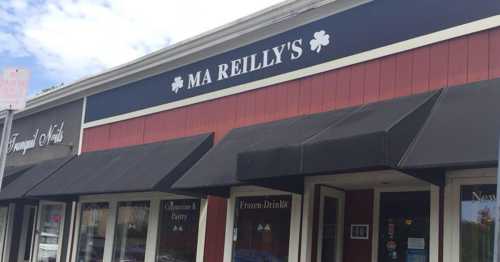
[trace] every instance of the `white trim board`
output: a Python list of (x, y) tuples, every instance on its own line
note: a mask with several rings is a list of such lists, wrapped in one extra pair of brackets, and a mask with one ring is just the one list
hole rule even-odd
[(398, 53), (440, 42), (500, 26), (500, 15), (496, 15), (491, 17), (464, 24), (407, 40), (353, 55), (302, 69), (263, 79), (227, 88), (217, 91), (185, 99), (132, 112), (89, 122), (84, 124), (81, 128), (88, 128), (116, 122), (182, 107), (202, 102), (237, 94), (304, 77), (360, 63)]

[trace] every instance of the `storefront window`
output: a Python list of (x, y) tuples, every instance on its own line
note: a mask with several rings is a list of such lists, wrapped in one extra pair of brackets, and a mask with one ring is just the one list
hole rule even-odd
[(8, 207), (2, 207), (4, 206), (0, 207), (0, 261), (3, 256), (4, 247), (5, 243), (6, 230), (7, 226), (8, 214)]
[(149, 213), (150, 211), (150, 206), (148, 201), (138, 201), (134, 202), (120, 202), (118, 205), (117, 221), (115, 231), (113, 254), (113, 261), (120, 262), (127, 261), (140, 262), (144, 261), (147, 237)]
[(108, 203), (83, 203), (81, 209), (81, 221), (79, 233), (79, 237), (77, 259), (78, 262), (98, 262), (103, 261), (104, 245), (105, 242), (106, 228), (109, 211), (109, 207)]
[(233, 235), (233, 261), (238, 262), (259, 262), (263, 261), (276, 262), (288, 262), (291, 210), (291, 196), (264, 196), (262, 197), (241, 197), (236, 199), (236, 204), (235, 225)]
[(64, 215), (64, 205), (60, 204), (49, 204), (41, 206), (40, 219), (40, 230), (38, 249), (38, 262), (53, 262), (57, 261), (58, 252), (59, 248), (59, 240), (61, 236), (61, 226), (63, 221)]
[(157, 261), (165, 262), (169, 261), (184, 262), (192, 262), (196, 261), (196, 254), (198, 227), (200, 201), (188, 199), (186, 200), (170, 200), (162, 201), (160, 213), (159, 240), (157, 250)]
[(475, 185), (471, 186), (461, 186), (461, 250), (461, 261), (464, 262), (472, 261), (477, 262), (493, 262), (494, 234), (494, 226), (496, 198), (496, 185)]

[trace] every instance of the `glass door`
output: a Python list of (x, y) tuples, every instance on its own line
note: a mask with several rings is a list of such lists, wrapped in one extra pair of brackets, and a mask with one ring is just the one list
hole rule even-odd
[(65, 207), (65, 203), (44, 202), (40, 204), (39, 211), (40, 209), (38, 220), (36, 234), (36, 247), (33, 261), (40, 262), (59, 262), (60, 256), (64, 221)]
[(378, 262), (406, 262), (410, 261), (429, 262), (430, 213), (430, 191), (415, 192), (384, 192), (380, 194), (379, 244)]
[(18, 262), (27, 262), (31, 261), (31, 257), (34, 245), (33, 245), (35, 233), (35, 229), (36, 215), (37, 207), (33, 205), (24, 206), (22, 227), (20, 243), (18, 254)]
[(319, 205), (316, 206), (319, 207), (318, 225), (317, 256), (317, 262), (342, 262), (342, 251), (344, 215), (344, 206), (345, 196), (344, 192), (327, 187), (322, 186), (320, 189)]

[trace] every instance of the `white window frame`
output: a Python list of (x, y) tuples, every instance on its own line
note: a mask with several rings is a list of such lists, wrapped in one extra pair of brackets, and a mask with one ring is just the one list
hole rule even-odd
[(460, 206), (460, 190), (462, 185), (479, 185), (496, 184), (497, 168), (486, 168), (484, 169), (475, 169), (451, 171), (447, 173), (446, 178), (444, 213), (444, 234), (443, 261), (460, 261)]
[(334, 189), (330, 187), (324, 186), (320, 186), (319, 189), (320, 198), (319, 201), (318, 232), (316, 237), (317, 239), (317, 254), (316, 258), (317, 262), (321, 262), (322, 258), (323, 239), (324, 219), (324, 201), (325, 197), (330, 197), (334, 198), (338, 200), (337, 221), (336, 240), (337, 238), (336, 247), (336, 253), (335, 262), (343, 262), (343, 248), (344, 226), (345, 204), (345, 193), (342, 191)]
[(65, 202), (45, 201), (40, 201), (38, 205), (38, 209), (35, 230), (35, 236), (33, 254), (30, 261), (36, 261), (38, 257), (39, 247), (39, 242), (41, 231), (40, 233), (41, 219), (42, 219), (41, 215), (43, 206), (50, 205), (62, 205), (63, 208), (62, 211), (63, 216), (60, 222), (60, 235), (58, 241), (58, 248), (56, 262), (61, 262), (61, 255), (63, 251), (62, 248), (63, 240), (65, 232), (64, 233), (64, 228), (66, 217), (66, 210), (67, 206)]
[[(112, 194), (81, 196), (78, 201), (76, 211), (75, 229), (71, 260), (72, 262), (76, 262), (78, 250), (81, 218), (81, 210), (82, 204), (89, 203), (108, 203), (109, 207), (108, 221), (106, 227), (106, 234), (104, 248), (103, 261), (108, 262), (112, 261), (116, 222), (119, 202), (134, 201), (149, 201), (150, 210), (148, 224), (148, 229), (146, 241), (145, 262), (155, 262), (156, 258), (160, 213), (161, 201), (165, 200), (186, 199), (198, 199), (198, 198), (159, 192), (150, 192), (146, 193), (134, 193)], [(196, 262), (203, 262), (205, 240), (207, 209), (207, 199), (200, 199), (200, 209), (197, 242)]]
[(236, 202), (236, 198), (241, 197), (264, 196), (291, 195), (292, 197), (290, 225), (289, 247), (288, 258), (288, 262), (297, 262), (299, 258), (300, 232), (301, 204), (302, 196), (298, 194), (283, 191), (275, 190), (254, 186), (243, 186), (239, 187), (231, 187), (230, 196), (227, 202), (226, 227), (225, 232), (224, 257), (222, 262), (232, 262), (233, 244), (233, 231), (235, 220)]

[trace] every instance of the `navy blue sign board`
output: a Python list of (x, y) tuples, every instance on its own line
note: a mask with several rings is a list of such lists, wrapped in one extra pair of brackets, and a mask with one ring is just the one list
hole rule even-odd
[(500, 14), (500, 1), (494, 0), (374, 0), (374, 1), (316, 21), (256, 42), (173, 70), (88, 97), (86, 111), (85, 122), (90, 122), (205, 94), (327, 62), (410, 39), (477, 20)]

